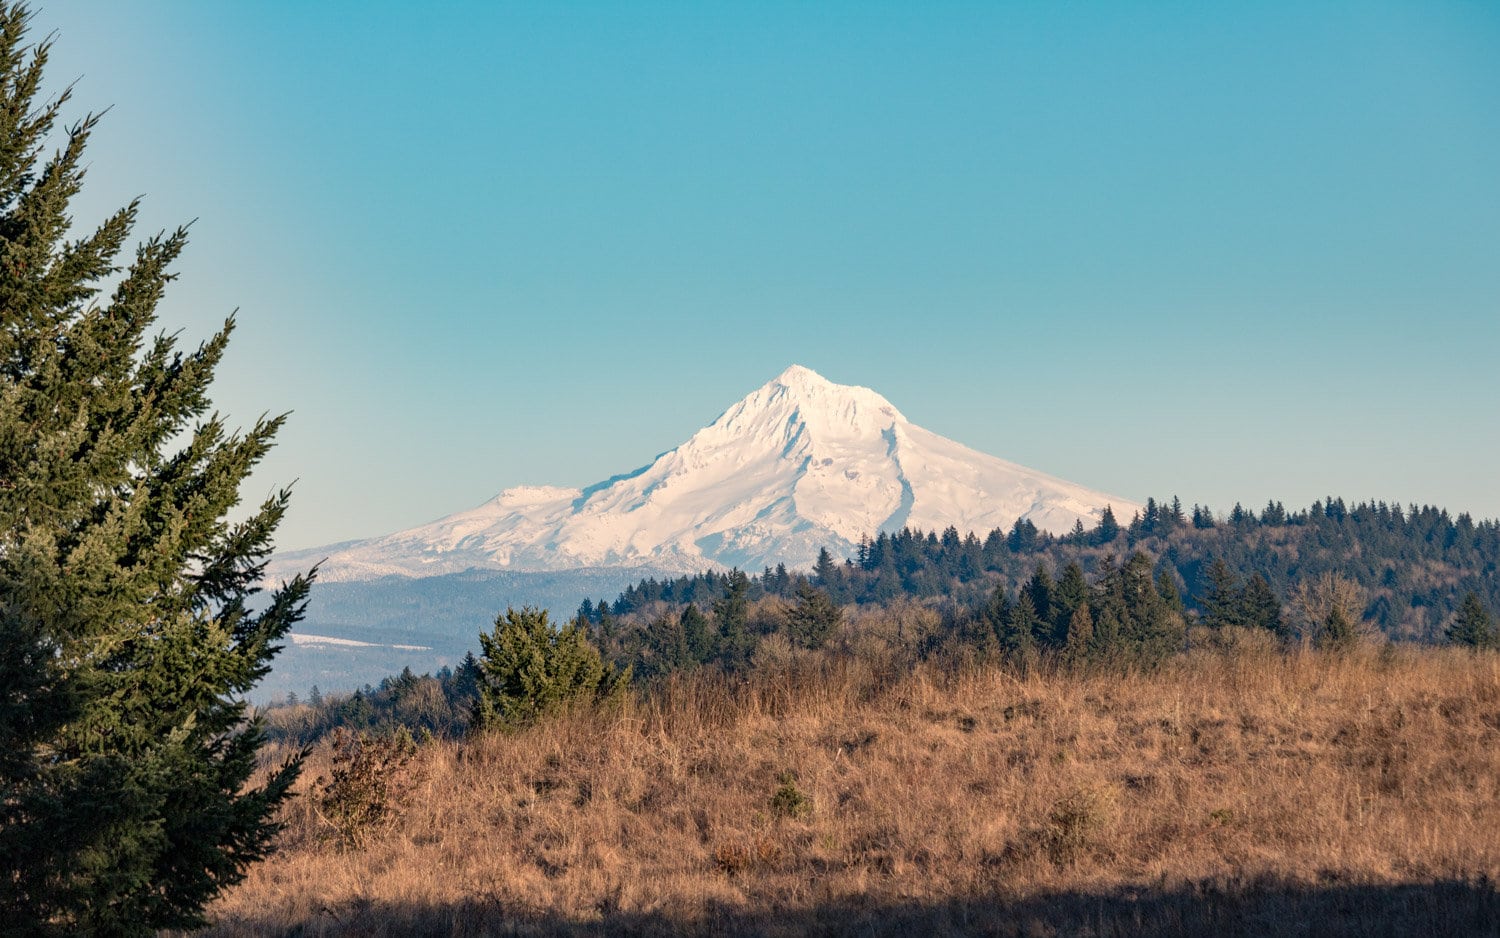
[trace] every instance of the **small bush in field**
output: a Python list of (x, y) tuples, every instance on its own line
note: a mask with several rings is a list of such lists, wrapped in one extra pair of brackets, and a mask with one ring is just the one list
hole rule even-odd
[(418, 746), (404, 727), (390, 736), (378, 737), (341, 728), (335, 730), (331, 740), (331, 771), (314, 782), (313, 803), (320, 818), (331, 827), (343, 848), (362, 847), (371, 835), (392, 820), (412, 781), (410, 765)]
[(813, 806), (811, 799), (797, 788), (795, 773), (788, 771), (782, 773), (779, 778), (780, 785), (770, 799), (770, 807), (777, 815), (788, 817), (800, 817), (811, 813)]
[(1049, 812), (1043, 835), (1043, 840), (1049, 859), (1057, 866), (1072, 865), (1096, 848), (1098, 835), (1108, 826), (1113, 814), (1113, 799), (1107, 790), (1096, 787), (1081, 787), (1056, 802)]

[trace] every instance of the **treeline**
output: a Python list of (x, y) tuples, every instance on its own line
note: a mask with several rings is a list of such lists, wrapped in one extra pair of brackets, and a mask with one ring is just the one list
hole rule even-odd
[(574, 618), (559, 625), (537, 610), (507, 610), (458, 667), (416, 677), (409, 670), (348, 695), (311, 698), (275, 708), (272, 735), (307, 743), (336, 728), (456, 736), (474, 727), (523, 722), (575, 696), (610, 697), (631, 681), (648, 684), (678, 673), (709, 667), (731, 672), (827, 653), (917, 661), (940, 655), (993, 657), (1027, 668), (1149, 667), (1193, 646), (1308, 644), (1338, 650), (1367, 636), (1500, 647), (1495, 618), (1500, 526), (1437, 510), (1368, 503), (1352, 507), (1332, 497), (1295, 514), (1272, 502), (1259, 514), (1237, 507), (1220, 519), (1201, 507), (1151, 501), (1124, 526), (1107, 511), (1097, 527), (1054, 538), (1024, 521), (986, 536), (901, 531), (863, 540), (854, 556), (838, 563), (825, 549), (811, 572), (769, 568), (754, 576), (738, 570), (640, 582), (612, 602), (584, 600)]
[(324, 694), (315, 684), (304, 699), (293, 693), (271, 707), (275, 717), (268, 723), (268, 734), (273, 739), (301, 744), (312, 743), (337, 728), (381, 733), (402, 727), (418, 735), (454, 737), (462, 734), (471, 722), (479, 692), (482, 671), (478, 659), (470, 652), (457, 668), (442, 667), (436, 674), (416, 675), (407, 667), (398, 675), (386, 677), (377, 685), (367, 685), (350, 693)]
[[(1210, 572), (1217, 561), (1239, 580), (1258, 580), (1275, 599), (1289, 603), (1300, 589), (1333, 575), (1353, 583), (1363, 602), (1355, 617), (1394, 639), (1440, 642), (1470, 592), (1488, 609), (1500, 608), (1500, 524), (1436, 508), (1368, 502), (1352, 506), (1332, 497), (1291, 513), (1279, 502), (1270, 502), (1258, 513), (1238, 505), (1220, 517), (1197, 505), (1186, 511), (1177, 497), (1159, 504), (1154, 498), (1125, 525), (1108, 512), (1091, 531), (1080, 524), (1067, 536), (1053, 537), (1026, 521), (984, 535), (904, 530), (863, 539), (854, 556), (838, 562), (824, 550), (810, 579), (838, 605), (887, 605), (901, 599), (940, 599), (973, 607), (985, 602), (997, 587), (1018, 588), (1041, 566), (1057, 577), (1072, 562), (1094, 577), (1110, 563), (1140, 550), (1153, 559), (1158, 574), (1172, 579), (1189, 612), (1200, 613), (1213, 585)], [(647, 579), (623, 592), (614, 602), (585, 602), (578, 614), (594, 623), (639, 614), (658, 605), (707, 607), (725, 595), (731, 575), (709, 572), (669, 580)], [(804, 578), (779, 566), (749, 578), (747, 599), (790, 598)]]

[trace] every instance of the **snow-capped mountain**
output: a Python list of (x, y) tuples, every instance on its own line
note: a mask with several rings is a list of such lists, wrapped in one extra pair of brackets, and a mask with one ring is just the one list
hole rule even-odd
[(1107, 504), (1124, 520), (1139, 506), (970, 449), (910, 423), (890, 402), (869, 388), (837, 385), (805, 367), (793, 366), (725, 411), (716, 421), (642, 468), (582, 489), (541, 486), (512, 487), (479, 507), (388, 536), (279, 556), (271, 572), (296, 570), (325, 557), (321, 581), (360, 580), (392, 575), (423, 577), (479, 569), (542, 571), (630, 567), (687, 572), (715, 566), (755, 570), (782, 562), (793, 568), (810, 566), (823, 546), (841, 558), (852, 553), (861, 536), (904, 527), (984, 532), (1025, 518), (1046, 532), (1065, 533), (1079, 520), (1091, 528)]

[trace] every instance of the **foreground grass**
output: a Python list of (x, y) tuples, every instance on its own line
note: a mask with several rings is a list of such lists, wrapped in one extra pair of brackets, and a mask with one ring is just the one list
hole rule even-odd
[[(1441, 650), (1387, 649), (1338, 658), (1311, 654), (1193, 654), (1156, 673), (1081, 677), (970, 666), (882, 667), (851, 659), (799, 659), (741, 682), (708, 676), (685, 678), (616, 712), (568, 714), (514, 735), (424, 746), (411, 792), (395, 821), (358, 850), (340, 850), (305, 798), (289, 809), (282, 850), (215, 906), (213, 935), (834, 933), (1165, 934), (1500, 934), (1500, 658)], [(304, 788), (327, 766), (320, 751), (305, 772)]]

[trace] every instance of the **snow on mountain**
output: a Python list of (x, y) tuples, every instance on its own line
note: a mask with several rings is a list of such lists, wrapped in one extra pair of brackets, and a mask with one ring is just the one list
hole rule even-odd
[(1052, 533), (1066, 533), (1079, 520), (1091, 528), (1107, 504), (1124, 521), (1138, 505), (978, 452), (912, 424), (890, 402), (871, 389), (836, 384), (796, 364), (736, 404), (686, 442), (635, 471), (580, 489), (539, 486), (512, 487), (479, 507), (389, 536), (278, 556), (271, 572), (288, 573), (327, 556), (319, 574), (323, 581), (362, 580), (391, 575), (420, 577), (480, 569), (543, 571), (629, 566), (688, 572), (714, 566), (755, 570), (782, 562), (793, 568), (810, 566), (823, 546), (840, 558), (852, 553), (861, 535), (904, 527), (984, 533), (1023, 518)]

